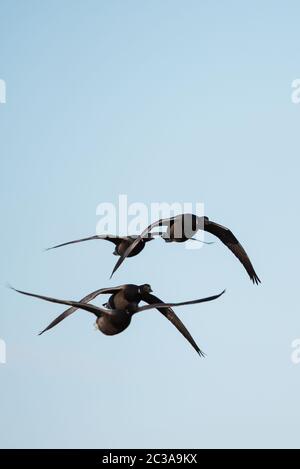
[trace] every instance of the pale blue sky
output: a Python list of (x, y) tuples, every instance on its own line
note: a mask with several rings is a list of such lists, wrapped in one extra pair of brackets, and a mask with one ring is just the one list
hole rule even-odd
[[(1, 204), (1, 284), (8, 281), (18, 288), (63, 298), (77, 299), (96, 288), (124, 283), (151, 283), (156, 294), (165, 300), (177, 301), (209, 295), (227, 288), (226, 294), (215, 303), (181, 308), (176, 310), (208, 357), (202, 360), (157, 311), (141, 314), (124, 333), (110, 338), (94, 331), (93, 318), (80, 311), (45, 336), (36, 336), (63, 308), (17, 295), (3, 286), (1, 296), (0, 337), (7, 342), (7, 365), (0, 365), (1, 397), (0, 447), (298, 447), (300, 412), (299, 400), (300, 366), (291, 363), (291, 342), (300, 336), (300, 314), (297, 298), (299, 278), (299, 140), (300, 106), (291, 103), (291, 82), (300, 76), (299, 1), (142, 1), (1, 0), (0, 55), (0, 76), (7, 84), (7, 104), (0, 104)], [(101, 202), (116, 202), (120, 193), (128, 195), (129, 202), (187, 201), (204, 202), (207, 216), (230, 227), (246, 248), (263, 283), (258, 288), (252, 285), (240, 264), (219, 241), (198, 251), (189, 251), (180, 245), (165, 245), (161, 240), (151, 243), (140, 256), (126, 262), (110, 282), (108, 278), (116, 258), (111, 255), (112, 245), (92, 242), (45, 253), (43, 247), (94, 233), (96, 225), (96, 206)]]

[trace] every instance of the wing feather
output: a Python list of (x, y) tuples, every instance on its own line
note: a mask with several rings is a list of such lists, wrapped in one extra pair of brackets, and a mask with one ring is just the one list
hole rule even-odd
[(251, 262), (245, 250), (234, 235), (229, 229), (224, 226), (218, 224), (209, 220), (205, 220), (204, 226), (204, 230), (216, 236), (231, 250), (233, 254), (237, 257), (244, 267), (253, 283), (257, 284), (261, 282), (255, 271)]
[(148, 293), (143, 294), (142, 299), (150, 305), (139, 308), (138, 311), (144, 311), (155, 307), (159, 311), (169, 320), (186, 339), (192, 346), (200, 356), (205, 356), (204, 354), (198, 346), (193, 338), (185, 326), (179, 318), (172, 309), (171, 306), (176, 306), (194, 304), (210, 301), (216, 299), (222, 295), (225, 291), (225, 290), (220, 294), (209, 297), (185, 302), (177, 303), (164, 303), (157, 297)]
[(86, 241), (99, 239), (103, 240), (107, 240), (114, 243), (116, 245), (118, 245), (122, 240), (122, 238), (111, 235), (96, 235), (92, 236), (71, 241), (56, 245), (46, 249), (46, 251), (54, 249), (68, 245)]

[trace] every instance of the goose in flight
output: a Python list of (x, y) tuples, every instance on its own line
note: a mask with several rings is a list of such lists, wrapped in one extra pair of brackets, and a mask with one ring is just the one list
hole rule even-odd
[[(96, 327), (103, 333), (107, 335), (114, 335), (119, 333), (126, 329), (130, 324), (133, 314), (152, 309), (156, 309), (162, 313), (178, 330), (188, 341), (200, 356), (204, 356), (204, 354), (198, 346), (189, 332), (171, 307), (195, 304), (211, 301), (220, 297), (225, 291), (213, 296), (195, 300), (176, 303), (164, 303), (157, 297), (151, 294), (152, 290), (149, 284), (140, 285), (129, 284), (116, 287), (99, 289), (86, 296), (79, 301), (68, 301), (31, 293), (11, 288), (15, 291), (24, 295), (30, 296), (54, 303), (71, 306), (59, 316), (45, 329), (40, 334), (52, 328), (75, 311), (81, 309), (93, 313), (96, 317)], [(101, 294), (111, 294), (107, 303), (101, 307), (90, 304), (89, 302)], [(139, 306), (140, 300), (149, 304), (143, 306)]]
[(149, 234), (154, 227), (160, 226), (167, 226), (167, 230), (162, 236), (166, 242), (184, 242), (192, 238), (195, 233), (199, 230), (202, 230), (211, 233), (221, 240), (233, 253), (237, 257), (244, 267), (253, 283), (256, 284), (261, 283), (246, 252), (232, 232), (226, 227), (212, 221), (206, 216), (199, 217), (193, 214), (182, 214), (174, 217), (158, 220), (150, 225), (140, 234), (120, 257), (117, 262), (112, 272), (111, 277), (124, 261), (131, 253), (144, 237), (149, 236)]
[[(46, 249), (46, 251), (54, 249), (68, 245), (86, 241), (99, 239), (102, 240), (106, 240), (111, 242), (115, 245), (115, 249), (113, 252), (114, 255), (119, 256), (123, 255), (126, 251), (139, 236), (134, 235), (128, 236), (116, 236), (108, 234), (109, 235), (96, 235), (71, 241), (56, 245)], [(131, 251), (128, 257), (133, 257), (140, 253), (144, 248), (146, 243), (154, 239), (154, 236), (148, 236), (141, 239), (136, 243), (134, 248)]]

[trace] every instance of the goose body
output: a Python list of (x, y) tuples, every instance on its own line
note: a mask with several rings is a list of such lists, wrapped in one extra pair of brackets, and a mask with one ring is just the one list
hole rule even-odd
[(96, 320), (96, 326), (103, 334), (108, 335), (114, 335), (118, 334), (122, 332), (130, 325), (132, 316), (130, 312), (122, 310), (117, 310), (117, 313), (113, 316), (109, 316), (104, 314), (99, 316)]

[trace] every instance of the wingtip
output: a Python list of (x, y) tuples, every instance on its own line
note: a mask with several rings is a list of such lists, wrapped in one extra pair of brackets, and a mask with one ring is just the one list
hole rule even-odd
[(9, 284), (8, 283), (7, 287), (16, 292), (21, 294), (25, 294), (27, 293), (23, 291), (16, 288)]
[(120, 265), (120, 258), (114, 267), (112, 272), (109, 278), (111, 279), (113, 276), (115, 272), (116, 272)]
[(256, 274), (252, 276), (251, 279), (253, 283), (254, 284), (259, 285), (261, 282), (260, 278), (256, 275)]

